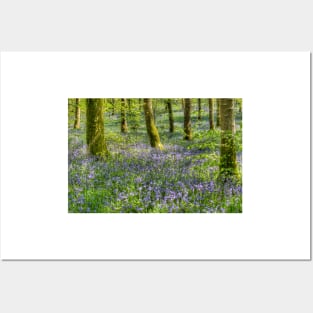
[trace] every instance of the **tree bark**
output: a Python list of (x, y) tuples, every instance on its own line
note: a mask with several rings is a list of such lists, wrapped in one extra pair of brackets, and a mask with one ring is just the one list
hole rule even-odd
[(164, 148), (160, 140), (159, 134), (154, 122), (153, 114), (152, 99), (144, 99), (144, 106), (143, 104), (144, 109), (147, 132), (150, 140), (151, 147), (161, 150), (165, 149)]
[(183, 98), (181, 100), (182, 107), (182, 111), (186, 110), (185, 109), (185, 102)]
[(155, 99), (154, 104), (153, 106), (153, 102), (152, 100), (153, 115), (153, 119), (155, 126), (156, 124), (156, 117), (157, 109), (156, 111), (157, 101), (156, 103), (157, 99)]
[(128, 131), (128, 129), (126, 117), (126, 102), (127, 100), (123, 98), (122, 100), (121, 98), (121, 132), (123, 133), (127, 133)]
[(236, 153), (234, 135), (235, 131), (234, 126), (234, 103), (233, 99), (224, 98), (219, 100), (220, 104), (220, 114), (221, 134), (220, 157), (220, 173), (224, 176), (231, 176), (238, 175), (238, 171), (236, 157)]
[(103, 109), (104, 99), (87, 99), (86, 112), (86, 123), (87, 121), (86, 130), (86, 136), (88, 148), (88, 152), (92, 155), (102, 158), (108, 156), (108, 151), (104, 136), (104, 126)]
[(74, 127), (75, 129), (79, 129), (80, 127), (80, 111), (79, 98), (76, 98), (75, 103), (76, 101), (75, 106), (75, 116)]
[(216, 105), (217, 103), (216, 108), (216, 126), (219, 127), (220, 127), (220, 99), (216, 99)]
[(201, 120), (201, 110), (202, 112), (201, 103), (201, 99), (198, 99), (198, 120)]
[(214, 128), (214, 112), (213, 99), (211, 98), (208, 100), (209, 104), (209, 120), (210, 130), (213, 130)]
[(112, 116), (114, 116), (115, 112), (115, 100), (116, 99), (112, 98)]
[(173, 116), (172, 103), (171, 99), (167, 99), (167, 106), (169, 117), (169, 132), (172, 133), (174, 132), (174, 120)]
[(192, 139), (191, 122), (191, 99), (184, 99), (184, 134), (185, 132), (184, 139), (186, 140), (190, 140)]

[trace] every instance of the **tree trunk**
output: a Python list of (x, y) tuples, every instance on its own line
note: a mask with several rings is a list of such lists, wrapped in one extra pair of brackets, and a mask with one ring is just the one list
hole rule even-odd
[(108, 152), (106, 143), (104, 137), (104, 126), (103, 109), (104, 99), (87, 99), (86, 112), (86, 123), (87, 121), (86, 130), (86, 136), (88, 148), (88, 152), (92, 155), (102, 158), (108, 156)]
[(184, 139), (186, 140), (190, 140), (192, 139), (191, 124), (191, 99), (184, 99), (184, 134), (185, 132)]
[(156, 123), (156, 104), (157, 106), (156, 100), (154, 106), (152, 101), (153, 115), (153, 119), (155, 125)]
[(112, 98), (112, 116), (114, 116), (115, 112), (115, 100), (116, 99)]
[(171, 99), (168, 99), (167, 102), (167, 106), (169, 117), (169, 132), (172, 133), (174, 132), (174, 121), (173, 116), (172, 103)]
[(76, 98), (75, 111), (75, 116), (74, 127), (75, 129), (79, 129), (80, 127), (80, 111), (79, 98)]
[(121, 98), (121, 132), (123, 133), (127, 133), (128, 131), (126, 116), (126, 102), (127, 100), (123, 98), (122, 100)]
[(224, 176), (231, 176), (238, 175), (238, 171), (237, 167), (234, 134), (235, 133), (234, 124), (234, 103), (233, 99), (223, 98), (225, 99), (220, 99), (220, 113), (221, 135), (220, 158), (220, 173)]
[(161, 150), (165, 149), (161, 143), (158, 131), (155, 125), (153, 115), (152, 99), (144, 99), (144, 106), (143, 104), (144, 109), (147, 132), (150, 140), (151, 147), (153, 147), (157, 149)]
[(209, 120), (210, 130), (213, 130), (214, 128), (214, 112), (213, 99), (211, 98), (208, 100), (209, 104)]
[(216, 126), (219, 127), (220, 125), (220, 99), (216, 99), (216, 105), (217, 103), (216, 108)]
[(202, 111), (201, 106), (201, 99), (198, 99), (198, 120), (201, 120), (201, 109)]
[(181, 100), (182, 107), (182, 111), (186, 110), (185, 109), (185, 103), (183, 97)]

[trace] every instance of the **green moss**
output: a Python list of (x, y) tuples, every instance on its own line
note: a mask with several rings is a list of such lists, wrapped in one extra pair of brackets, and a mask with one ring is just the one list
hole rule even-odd
[(233, 99), (224, 98), (226, 99), (219, 99), (220, 109), (221, 138), (220, 151), (220, 176), (238, 176), (238, 170), (236, 158), (236, 150), (235, 137), (234, 107), (234, 103)]
[(80, 109), (79, 100), (77, 97), (75, 100), (75, 116), (74, 127), (75, 129), (79, 129), (80, 127)]
[(153, 113), (152, 103), (151, 99), (144, 99), (144, 109), (146, 124), (147, 131), (150, 141), (151, 147), (161, 150), (165, 149), (164, 148), (160, 140), (160, 137), (157, 129), (154, 122)]
[(86, 118), (87, 116), (86, 138), (87, 140), (88, 150), (90, 154), (101, 158), (107, 157), (109, 153), (107, 147), (104, 136), (104, 130), (103, 107), (103, 99), (88, 99), (87, 103)]
[(231, 176), (233, 175), (238, 176), (238, 170), (236, 158), (235, 140), (234, 136), (231, 131), (223, 131), (221, 135), (220, 157), (220, 173), (227, 176)]

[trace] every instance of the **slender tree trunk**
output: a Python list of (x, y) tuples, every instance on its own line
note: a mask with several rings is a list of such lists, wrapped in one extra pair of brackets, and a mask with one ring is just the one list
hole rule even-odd
[(155, 125), (156, 123), (156, 104), (157, 106), (156, 100), (154, 106), (152, 103), (153, 113), (153, 118)]
[(216, 105), (217, 103), (216, 108), (216, 126), (219, 127), (220, 125), (220, 99), (216, 99)]
[(198, 120), (201, 120), (201, 110), (202, 112), (201, 103), (201, 99), (198, 99)]
[(122, 100), (121, 98), (121, 132), (123, 133), (127, 133), (128, 131), (126, 116), (126, 102), (127, 100), (123, 98)]
[(108, 152), (107, 147), (104, 136), (104, 127), (103, 108), (104, 100), (96, 98), (97, 99), (87, 99), (86, 112), (86, 136), (88, 148), (88, 152), (92, 155), (102, 158), (108, 156)]
[(116, 99), (112, 98), (112, 116), (114, 116), (115, 112), (115, 100)]
[(192, 139), (191, 122), (191, 99), (184, 99), (184, 134), (185, 132), (184, 139), (186, 140), (190, 140)]
[(165, 149), (164, 148), (160, 140), (159, 134), (154, 122), (153, 115), (152, 99), (144, 99), (144, 106), (143, 104), (144, 109), (147, 132), (150, 140), (151, 147), (161, 150)]
[(181, 101), (182, 107), (182, 111), (186, 110), (185, 109), (185, 99), (182, 98)]
[(220, 159), (220, 173), (224, 176), (231, 176), (238, 175), (238, 171), (236, 159), (236, 155), (234, 135), (235, 131), (234, 126), (234, 103), (233, 99), (223, 98), (225, 99), (220, 99), (220, 112), (221, 134)]
[(167, 106), (169, 117), (169, 132), (172, 133), (174, 132), (174, 121), (173, 116), (172, 103), (171, 99), (168, 99), (167, 102)]
[(213, 130), (214, 128), (214, 111), (213, 100), (211, 97), (209, 100), (208, 98), (209, 106), (209, 118), (210, 130)]
[(75, 116), (74, 127), (75, 129), (79, 129), (80, 127), (80, 111), (79, 98), (76, 98), (75, 109)]

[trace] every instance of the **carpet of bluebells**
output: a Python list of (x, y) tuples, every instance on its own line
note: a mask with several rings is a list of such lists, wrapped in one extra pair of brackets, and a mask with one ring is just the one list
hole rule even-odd
[[(219, 158), (218, 151), (219, 134), (217, 130), (211, 134), (211, 138), (206, 137), (209, 132), (205, 131), (203, 136), (198, 140), (196, 135), (193, 142), (187, 145), (165, 142), (165, 151), (159, 151), (152, 148), (146, 143), (141, 143), (135, 140), (131, 141), (108, 141), (108, 147), (110, 151), (110, 157), (104, 161), (97, 160), (87, 154), (87, 149), (83, 139), (83, 131), (69, 130), (68, 178), (69, 182), (68, 198), (69, 212), (76, 213), (242, 213), (242, 187), (241, 180), (234, 180), (220, 179), (218, 175), (218, 162)], [(238, 161), (241, 170), (241, 153), (238, 153)], [(213, 146), (204, 145), (202, 143), (214, 142)]]

